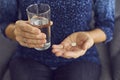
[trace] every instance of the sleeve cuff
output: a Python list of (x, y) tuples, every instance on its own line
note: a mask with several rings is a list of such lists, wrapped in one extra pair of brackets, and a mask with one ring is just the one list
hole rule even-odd
[(105, 44), (109, 42), (113, 39), (113, 30), (112, 30), (109, 28), (103, 27), (99, 27), (106, 35), (106, 40), (104, 42)]
[(11, 23), (7, 22), (5, 23), (0, 24), (0, 32), (4, 38), (10, 40), (6, 35), (5, 32), (6, 27)]

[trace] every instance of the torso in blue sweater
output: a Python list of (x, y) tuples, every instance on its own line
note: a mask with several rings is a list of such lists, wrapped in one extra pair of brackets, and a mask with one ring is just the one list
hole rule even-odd
[[(92, 12), (93, 8), (96, 14), (95, 17), (96, 24), (94, 25), (101, 29), (106, 33), (107, 38), (106, 42), (109, 42), (112, 38), (112, 34), (114, 22), (114, 9), (113, 4), (114, 6), (114, 0), (96, 0), (94, 4), (93, 5), (93, 0), (16, 0), (4, 0), (4, 4), (10, 5), (10, 7), (5, 6), (9, 9), (9, 13), (4, 13), (3, 11), (4, 14), (0, 13), (1, 14), (3, 15), (6, 14), (7, 16), (1, 16), (8, 19), (8, 23), (13, 22), (17, 20), (18, 12), (18, 8), (21, 13), (21, 19), (23, 20), (27, 20), (26, 9), (27, 6), (34, 3), (46, 3), (50, 5), (51, 9), (51, 19), (54, 23), (55, 24), (51, 27), (52, 33), (52, 38), (51, 36), (52, 42), (52, 44), (59, 44), (63, 39), (69, 35), (74, 32), (83, 31), (87, 31), (91, 30), (90, 24), (92, 17)], [(98, 57), (98, 53), (95, 47), (96, 46), (91, 47), (86, 53), (85, 55), (76, 59), (66, 59), (61, 57), (57, 57), (51, 52), (51, 48), (45, 51), (37, 51), (37, 50), (24, 47), (23, 47), (19, 45), (17, 50), (15, 54), (15, 56), (19, 56), (31, 58), (36, 60), (40, 62), (49, 66), (54, 67), (60, 66), (68, 63), (71, 62), (77, 61), (86, 60), (99, 64), (100, 62)], [(3, 27), (2, 26), (3, 33), (5, 27)], [(0, 23), (2, 23), (2, 20), (0, 20)], [(6, 23), (7, 25), (7, 21), (6, 19)], [(6, 24), (2, 25), (4, 26)], [(5, 2), (6, 1), (8, 2)]]

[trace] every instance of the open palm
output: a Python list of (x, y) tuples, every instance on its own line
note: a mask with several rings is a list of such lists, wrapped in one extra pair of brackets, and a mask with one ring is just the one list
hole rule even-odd
[(89, 34), (90, 33), (84, 32), (77, 32), (75, 33), (74, 33), (69, 36), (62, 41), (61, 44), (57, 45), (54, 45), (52, 46), (53, 48), (52, 52), (57, 56), (60, 56), (66, 58), (77, 58), (84, 55), (88, 49), (92, 46), (93, 46), (94, 42), (92, 38)]

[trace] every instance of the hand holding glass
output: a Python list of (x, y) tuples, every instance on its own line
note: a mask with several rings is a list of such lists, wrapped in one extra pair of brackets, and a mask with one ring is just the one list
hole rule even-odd
[(45, 50), (49, 48), (51, 44), (51, 35), (50, 20), (50, 6), (48, 4), (44, 4), (40, 3), (42, 4), (33, 4), (27, 7), (26, 12), (27, 10), (28, 20), (30, 21), (31, 25), (33, 25), (35, 27), (39, 28), (41, 31), (42, 32), (46, 34), (46, 38), (47, 42), (43, 45), (45, 46), (41, 48), (36, 48), (34, 49), (41, 50)]

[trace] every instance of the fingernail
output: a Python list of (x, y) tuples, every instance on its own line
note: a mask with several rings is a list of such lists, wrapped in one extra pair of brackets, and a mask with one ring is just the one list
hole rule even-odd
[(47, 41), (46, 40), (42, 40), (42, 42), (44, 45)]
[(45, 44), (47, 41), (48, 40), (45, 40)]
[(64, 48), (64, 46), (62, 45), (58, 45), (61, 47), (59, 48)]
[(34, 27), (34, 31), (37, 33), (40, 33), (40, 30), (35, 28)]
[(38, 35), (37, 34), (37, 38), (40, 38), (42, 36)]
[(41, 47), (44, 47), (44, 44), (42, 44)]
[(43, 38), (46, 38), (46, 34), (42, 33)]

